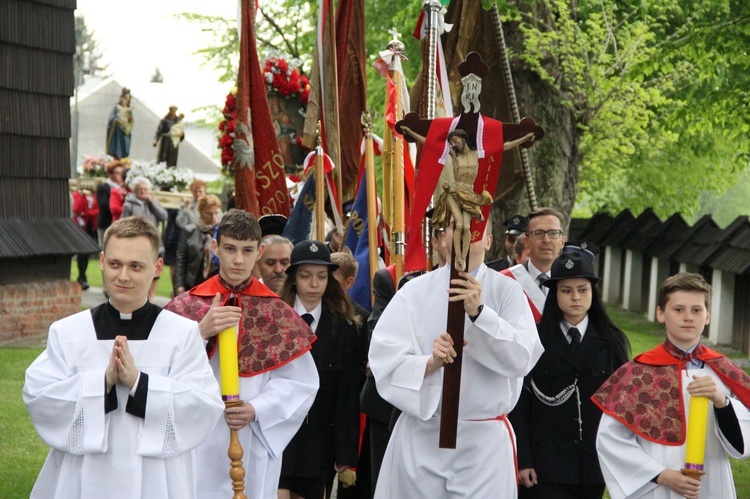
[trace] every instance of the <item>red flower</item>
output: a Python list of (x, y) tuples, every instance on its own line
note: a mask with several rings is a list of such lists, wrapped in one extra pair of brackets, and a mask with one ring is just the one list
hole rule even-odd
[(221, 138), (219, 143), (221, 147), (231, 146), (233, 139), (230, 134), (224, 134)]

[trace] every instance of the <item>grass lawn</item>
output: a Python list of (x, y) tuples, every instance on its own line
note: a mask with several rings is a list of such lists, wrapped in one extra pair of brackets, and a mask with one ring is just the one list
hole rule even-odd
[[(102, 274), (99, 265), (98, 256), (96, 260), (92, 258), (86, 270), (86, 276), (90, 285), (96, 287), (102, 287)], [(165, 266), (163, 270), (157, 286), (156, 295), (166, 297), (170, 297), (173, 288), (170, 276), (170, 267)], [(71, 281), (77, 281), (78, 277), (78, 268), (74, 257), (71, 263)]]
[(42, 349), (0, 349), (0, 398), (3, 402), (0, 408), (0, 497), (9, 499), (28, 498), (37, 475), (42, 466), (48, 450), (36, 434), (22, 400), (22, 391), (25, 370), (40, 353)]
[[(47, 454), (47, 448), (40, 440), (33, 428), (23, 403), (21, 395), (25, 368), (40, 354), (41, 349), (16, 349), (0, 348), (0, 399), (3, 403), (0, 407), (0, 498), (17, 499), (28, 497), (35, 480)], [(609, 311), (613, 319), (628, 335), (635, 355), (651, 348), (663, 342), (663, 329), (658, 325), (646, 321), (641, 315), (613, 309)], [(750, 497), (750, 460), (743, 461), (731, 460), (737, 492), (737, 497), (744, 498)], [(101, 274), (91, 262), (88, 273), (89, 282), (93, 285), (101, 285)], [(168, 281), (168, 271), (160, 280), (160, 288), (163, 281)], [(73, 275), (73, 281), (78, 276)]]

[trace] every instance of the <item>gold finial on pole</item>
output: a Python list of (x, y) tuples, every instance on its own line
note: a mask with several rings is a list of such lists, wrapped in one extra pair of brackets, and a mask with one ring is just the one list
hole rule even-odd
[[(369, 273), (370, 283), (372, 284), (376, 270), (378, 269), (377, 233), (378, 227), (378, 219), (376, 197), (376, 182), (375, 173), (374, 150), (372, 131), (372, 122), (375, 115), (375, 110), (371, 109), (362, 113), (362, 122), (365, 135), (365, 165), (367, 205), (368, 235), (369, 261)], [(374, 300), (374, 295), (371, 291), (371, 304)]]
[(361, 117), (361, 125), (362, 123), (364, 133), (366, 136), (372, 134), (373, 121), (376, 114), (375, 108), (370, 108), (370, 109), (363, 111)]

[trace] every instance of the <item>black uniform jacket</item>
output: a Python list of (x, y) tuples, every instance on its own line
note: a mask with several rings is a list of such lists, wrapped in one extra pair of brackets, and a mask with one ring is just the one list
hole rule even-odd
[[(612, 356), (605, 338), (598, 333), (591, 322), (576, 353), (572, 352), (565, 336), (557, 325), (551, 330), (538, 332), (545, 351), (531, 373), (527, 375), (519, 402), (509, 416), (517, 437), (518, 469), (535, 468), (539, 483), (570, 484), (604, 484), (595, 448), (596, 436), (602, 412), (591, 402), (590, 397), (619, 366), (613, 366)], [(553, 397), (570, 385), (576, 382), (580, 392), (582, 439), (579, 432), (578, 399), (575, 392), (564, 404), (554, 407), (544, 404), (534, 393), (531, 387), (532, 378), (539, 390), (549, 397)]]
[(327, 476), (333, 468), (334, 464), (355, 466), (357, 462), (359, 427), (359, 396), (361, 376), (360, 362), (357, 355), (357, 330), (354, 324), (339, 316), (334, 325), (333, 316), (323, 307), (311, 353), (316, 365), (320, 380), (320, 387), (307, 417), (283, 453), (281, 475), (295, 477), (314, 477)]
[[(380, 317), (395, 293), (395, 286), (388, 270), (382, 268), (375, 273), (372, 286), (375, 298), (372, 310), (367, 322), (368, 330), (368, 351), (372, 333)], [(380, 397), (377, 391), (374, 375), (368, 370), (365, 384), (360, 395), (361, 410), (368, 417), (387, 425), (390, 421), (393, 411), (393, 406)]]

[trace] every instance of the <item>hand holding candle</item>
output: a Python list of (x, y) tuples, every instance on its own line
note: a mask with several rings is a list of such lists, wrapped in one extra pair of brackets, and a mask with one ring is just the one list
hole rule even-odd
[(724, 405), (725, 395), (721, 391), (711, 376), (700, 376), (692, 375), (693, 380), (688, 384), (687, 389), (690, 395), (689, 412), (687, 422), (686, 455), (684, 473), (699, 479), (703, 473), (709, 408), (709, 400), (721, 409)]

